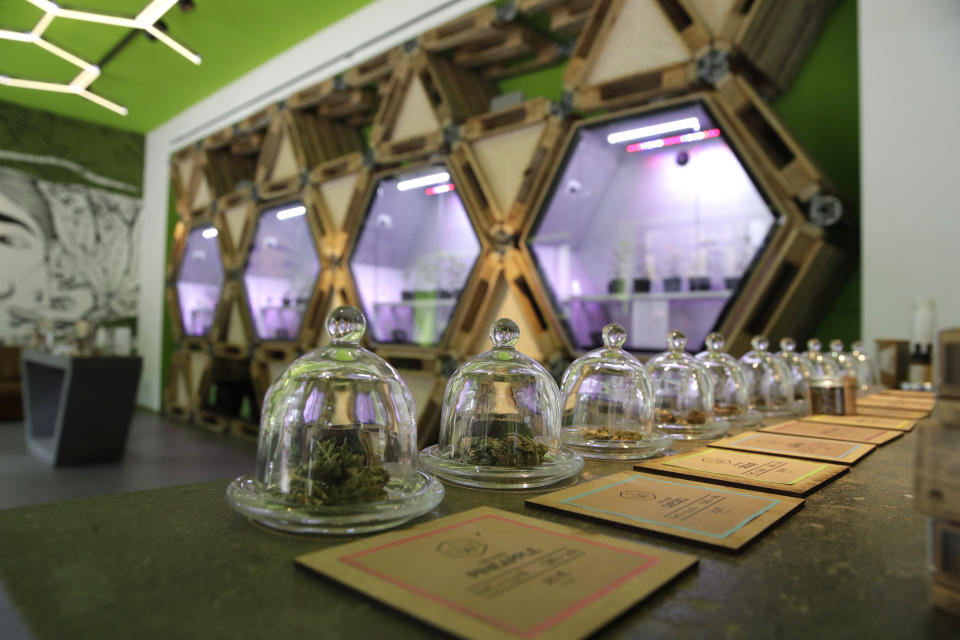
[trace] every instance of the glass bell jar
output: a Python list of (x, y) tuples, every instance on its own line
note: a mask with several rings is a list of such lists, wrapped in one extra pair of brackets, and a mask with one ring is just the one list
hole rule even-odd
[(714, 409), (717, 420), (723, 420), (736, 427), (750, 427), (761, 423), (761, 415), (752, 409), (750, 401), (749, 387), (746, 376), (738, 360), (724, 351), (725, 339), (721, 333), (711, 332), (705, 339), (706, 350), (699, 353), (695, 356), (712, 375), (714, 391)]
[[(829, 356), (835, 363), (843, 376), (850, 376), (858, 380), (858, 371), (854, 364), (851, 354), (843, 352), (843, 341), (835, 339), (830, 342), (830, 351)], [(859, 390), (859, 379), (857, 385)]]
[(515, 348), (520, 336), (518, 325), (510, 319), (500, 318), (489, 330), (493, 348), (472, 358), (459, 367), (447, 383), (443, 401), (439, 443), (423, 450), (419, 458), (424, 468), (451, 483), (483, 488), (521, 489), (550, 485), (579, 473), (584, 461), (578, 454), (561, 447), (559, 387), (544, 367)]
[(753, 336), (751, 343), (754, 349), (744, 354), (740, 360), (749, 383), (751, 403), (756, 410), (766, 417), (780, 417), (796, 415), (801, 411), (794, 401), (794, 392), (792, 376), (784, 363), (768, 351), (769, 341), (766, 336)]
[(790, 337), (785, 337), (780, 340), (780, 351), (775, 354), (787, 368), (790, 372), (794, 394), (794, 401), (804, 414), (808, 413), (809, 403), (809, 389), (810, 381), (814, 374), (809, 361), (801, 356), (796, 350), (796, 341)]
[(668, 351), (651, 358), (647, 365), (654, 393), (654, 425), (674, 439), (707, 439), (722, 436), (729, 428), (729, 423), (716, 419), (714, 409), (714, 393), (712, 377), (707, 368), (697, 359), (684, 352), (687, 337), (679, 331), (672, 331), (667, 336)]
[(653, 425), (653, 394), (648, 374), (640, 360), (622, 349), (627, 336), (625, 329), (617, 324), (608, 324), (601, 330), (604, 347), (589, 352), (572, 363), (564, 373), (561, 390), (562, 424), (563, 441), (565, 445), (576, 450), (584, 457), (603, 459), (641, 459), (653, 456), (670, 447), (671, 439)]
[(261, 420), (255, 475), (240, 476), (227, 489), (228, 500), (236, 511), (271, 528), (301, 533), (359, 533), (390, 528), (428, 512), (439, 504), (444, 494), (442, 484), (416, 468), (416, 405), (406, 384), (385, 360), (358, 345), (366, 329), (365, 319), (356, 307), (340, 306), (327, 315), (325, 325), (331, 344), (299, 357), (282, 372), (266, 392)]
[(863, 342), (858, 340), (852, 343), (850, 356), (853, 365), (857, 372), (857, 376), (861, 391), (870, 391), (884, 388), (881, 384), (878, 369), (875, 363), (865, 352)]
[(807, 351), (801, 355), (809, 364), (812, 376), (817, 378), (824, 377), (833, 378), (842, 376), (842, 371), (838, 368), (836, 363), (826, 354), (822, 353), (822, 344), (820, 339), (812, 338), (807, 341)]

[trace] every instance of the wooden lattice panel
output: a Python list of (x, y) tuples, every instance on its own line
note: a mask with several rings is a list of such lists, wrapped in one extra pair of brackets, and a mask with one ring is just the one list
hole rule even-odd
[(371, 175), (363, 154), (353, 153), (323, 164), (313, 169), (309, 177), (310, 183), (317, 196), (318, 210), (324, 221), (323, 252), (329, 262), (334, 263), (342, 262), (352, 242), (355, 238), (363, 215), (364, 197), (369, 187)]
[(243, 285), (240, 281), (231, 281), (225, 285), (211, 334), (213, 342), (213, 352), (217, 357), (226, 358), (249, 358), (254, 336), (250, 318), (250, 312)]
[(257, 208), (251, 188), (242, 188), (220, 197), (217, 202), (213, 219), (219, 233), (221, 252), (225, 269), (230, 270), (242, 268), (246, 261), (255, 228)]
[(183, 220), (196, 216), (201, 216), (212, 206), (214, 199), (214, 193), (206, 174), (206, 160), (204, 152), (200, 145), (192, 145), (172, 155), (171, 163), (171, 180), (174, 192), (176, 210)]

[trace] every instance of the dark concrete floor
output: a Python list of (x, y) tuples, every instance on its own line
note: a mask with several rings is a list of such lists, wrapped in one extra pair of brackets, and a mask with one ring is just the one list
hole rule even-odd
[(145, 411), (137, 411), (132, 422), (124, 458), (120, 463), (59, 468), (54, 469), (30, 454), (26, 447), (23, 422), (0, 422), (0, 509), (214, 480), (231, 478), (254, 470), (255, 446), (228, 436), (218, 435)]

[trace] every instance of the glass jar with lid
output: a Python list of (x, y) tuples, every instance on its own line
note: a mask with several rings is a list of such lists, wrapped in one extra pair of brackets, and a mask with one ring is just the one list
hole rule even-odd
[(705, 341), (706, 350), (699, 353), (695, 356), (711, 374), (713, 381), (714, 409), (717, 420), (723, 420), (736, 427), (748, 427), (760, 424), (761, 415), (753, 409), (750, 402), (749, 385), (745, 374), (738, 360), (723, 351), (725, 339), (722, 334), (714, 332), (707, 335)]
[(853, 364), (857, 371), (857, 376), (861, 391), (870, 391), (882, 388), (878, 369), (875, 363), (865, 352), (863, 342), (858, 340), (852, 343), (850, 355)]
[(714, 393), (712, 376), (705, 366), (698, 360), (685, 352), (686, 336), (678, 331), (672, 331), (667, 338), (668, 350), (652, 358), (647, 364), (654, 393), (654, 425), (671, 437), (677, 439), (706, 439), (719, 437), (728, 431), (729, 423), (716, 419), (714, 408)]
[(809, 412), (810, 381), (814, 375), (810, 362), (796, 351), (796, 341), (790, 337), (785, 337), (780, 340), (780, 351), (775, 355), (784, 363), (791, 375), (794, 396), (794, 400), (803, 415)]
[[(835, 339), (830, 342), (830, 351), (829, 356), (836, 364), (842, 375), (851, 377), (856, 380), (859, 376), (851, 354), (843, 352), (844, 344), (840, 339)], [(856, 386), (859, 388), (859, 381)]]
[(811, 375), (816, 378), (839, 378), (842, 374), (836, 363), (826, 354), (822, 353), (822, 344), (820, 340), (816, 338), (812, 338), (807, 341), (807, 351), (801, 355), (809, 364), (811, 371)]
[(583, 466), (583, 459), (574, 452), (562, 448), (560, 421), (559, 387), (544, 367), (515, 348), (520, 336), (518, 325), (510, 319), (500, 318), (489, 330), (493, 348), (470, 359), (458, 368), (447, 383), (443, 398), (439, 443), (420, 451), (420, 461), (425, 468), (447, 482), (482, 488), (522, 489), (550, 485), (579, 473)]
[(563, 440), (565, 445), (576, 450), (585, 457), (603, 459), (638, 459), (651, 457), (670, 447), (671, 439), (653, 425), (653, 394), (648, 374), (640, 360), (622, 349), (627, 333), (619, 324), (608, 324), (601, 330), (604, 347), (589, 352), (573, 362), (564, 373), (560, 398)]
[(773, 356), (768, 350), (769, 341), (765, 336), (759, 335), (752, 338), (751, 343), (753, 350), (747, 352), (739, 359), (747, 376), (750, 391), (751, 403), (756, 410), (766, 417), (779, 417), (796, 415), (800, 410), (794, 401), (794, 393), (792, 377), (782, 360)]
[(410, 391), (394, 369), (383, 359), (358, 345), (367, 327), (362, 313), (354, 307), (342, 306), (333, 310), (324, 321), (331, 344), (299, 357), (278, 376), (265, 395), (259, 435), (255, 475), (240, 476), (227, 489), (227, 498), (236, 511), (269, 527), (301, 533), (360, 533), (393, 527), (432, 510), (443, 499), (443, 484), (416, 468), (416, 411)]

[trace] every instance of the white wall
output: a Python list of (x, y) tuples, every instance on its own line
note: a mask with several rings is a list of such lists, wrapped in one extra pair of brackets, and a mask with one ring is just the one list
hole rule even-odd
[[(490, 1), (488, 0), (378, 0), (275, 57), (147, 134), (144, 171), (141, 270), (138, 349), (145, 362), (138, 397), (139, 405), (160, 409), (163, 385), (161, 370), (167, 211), (169, 182), (169, 157), (171, 153), (305, 87), (337, 74), (368, 58), (417, 36), (429, 29)], [(205, 56), (216, 55), (199, 47)]]
[(868, 346), (877, 338), (910, 338), (912, 329), (911, 302), (920, 295), (936, 299), (939, 328), (960, 325), (960, 148), (960, 0), (923, 0), (915, 3), (898, 0), (860, 0), (859, 5), (859, 37), (863, 278), (862, 333)]

